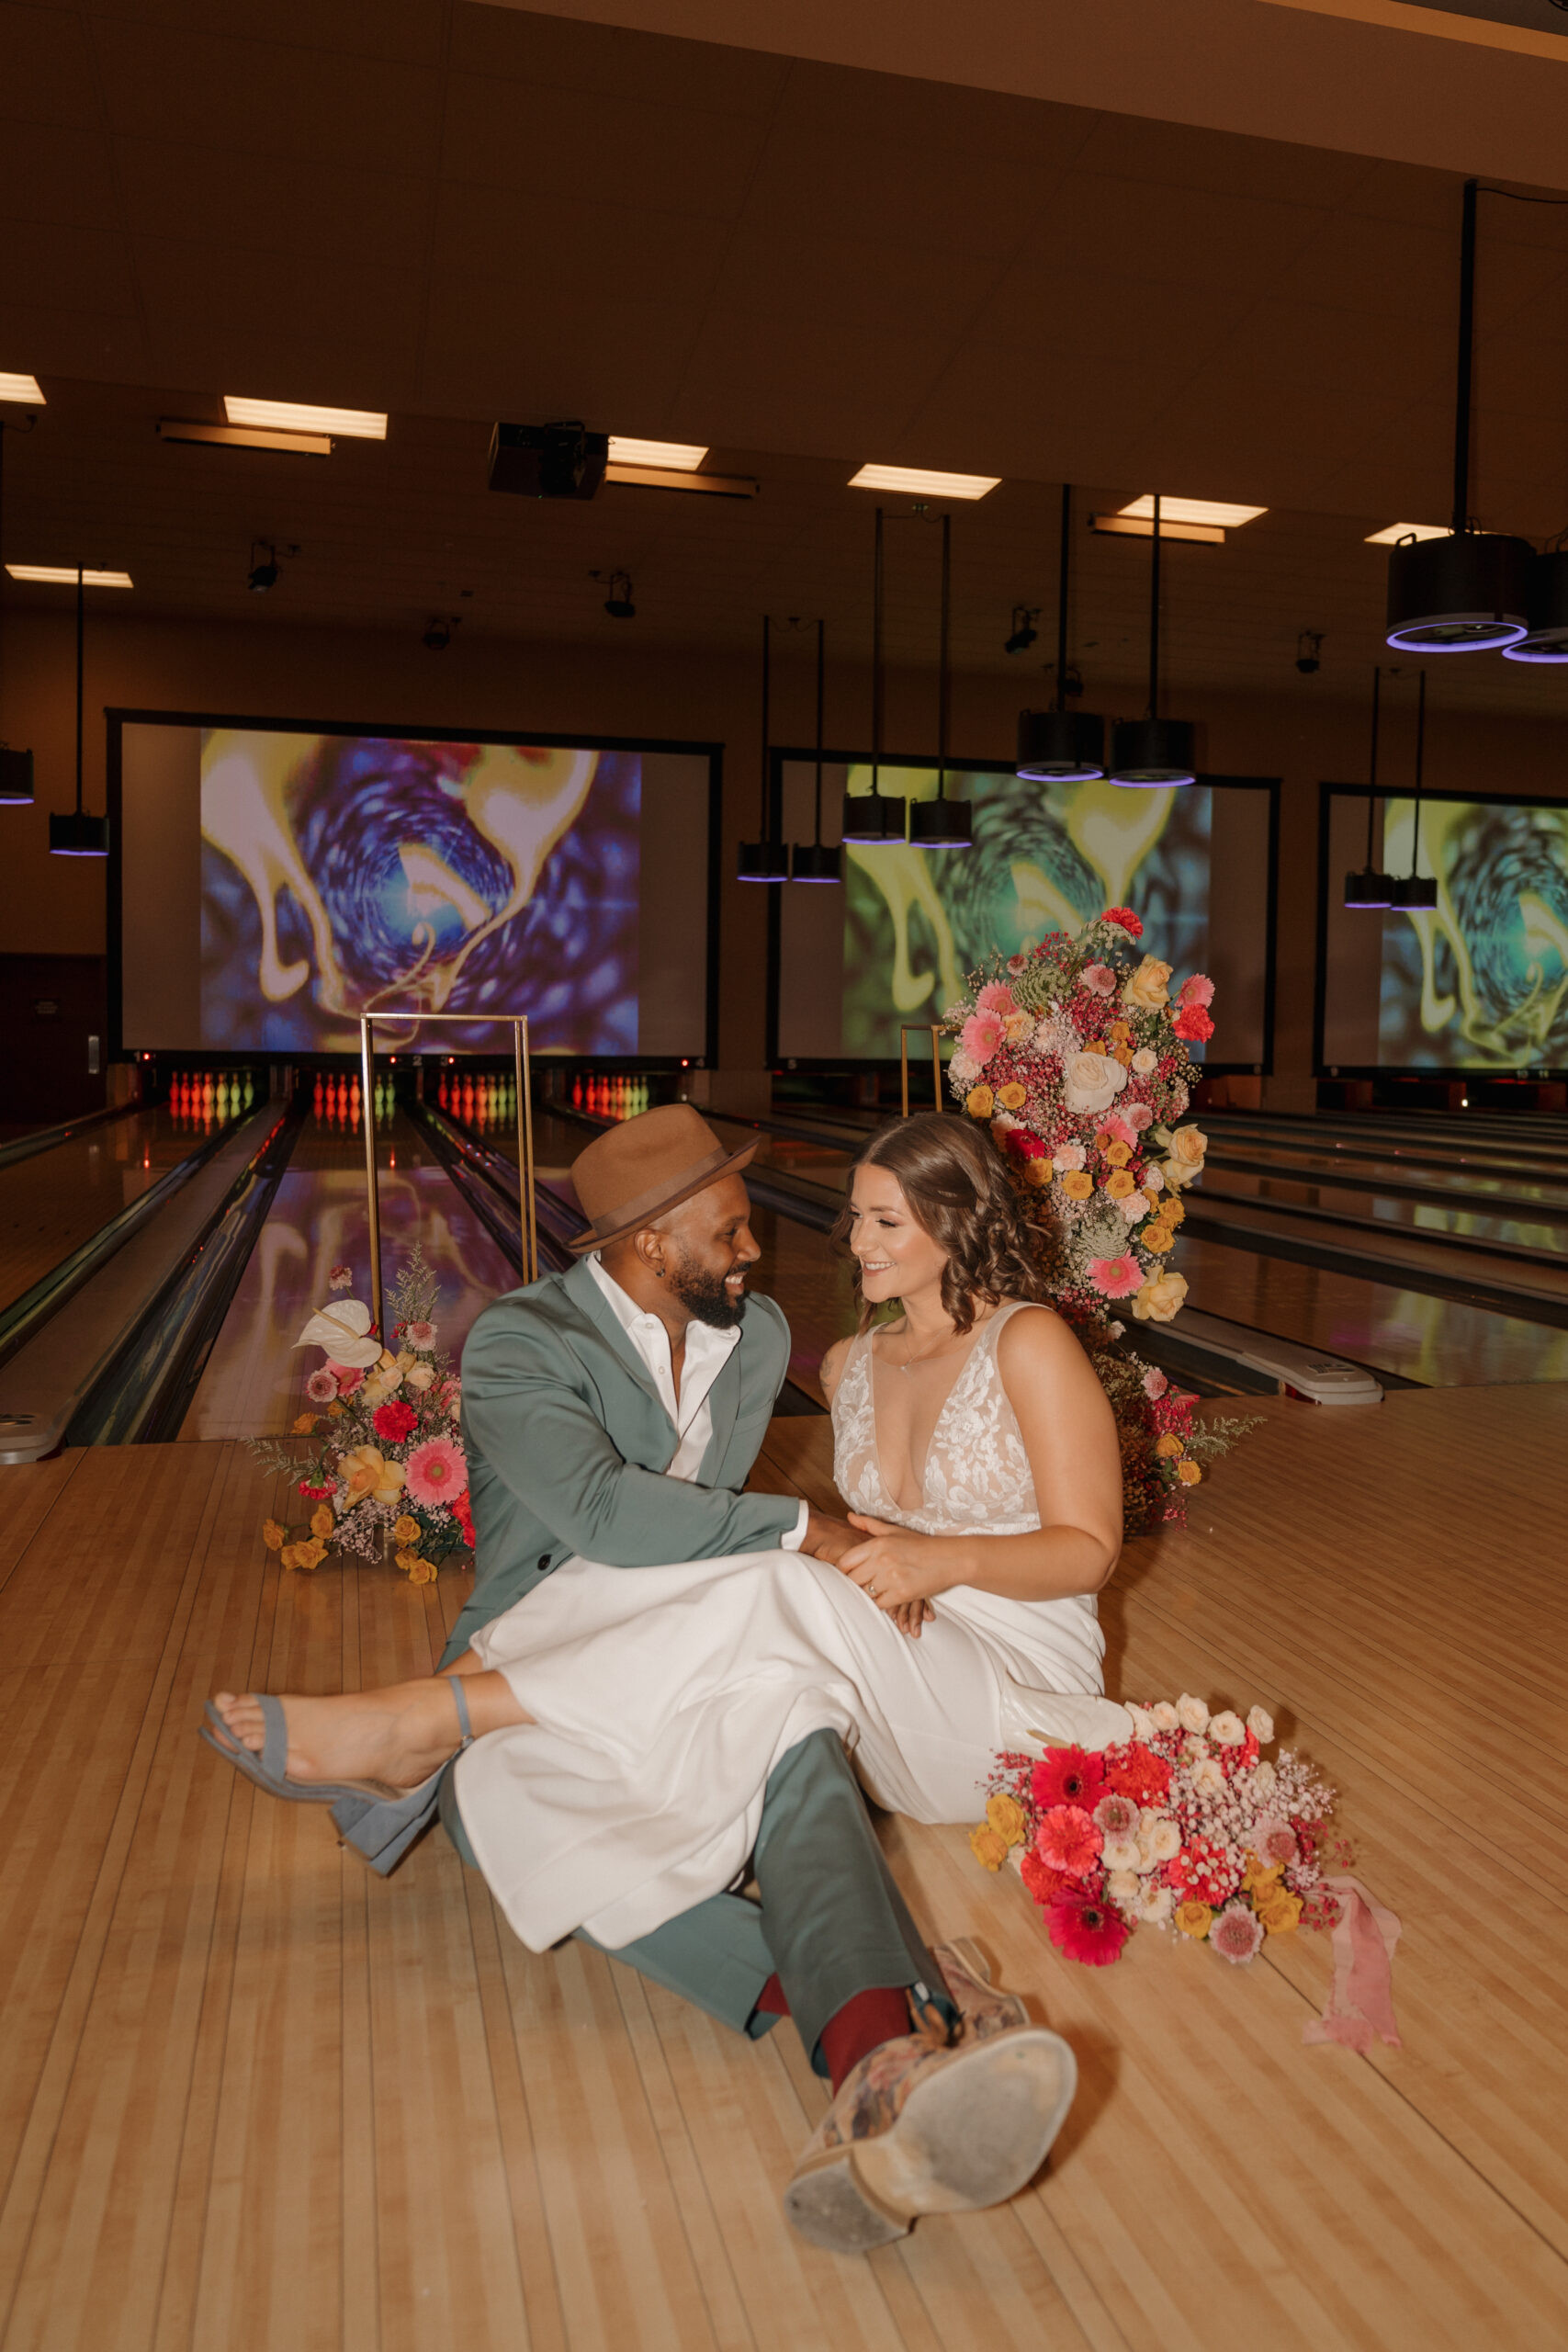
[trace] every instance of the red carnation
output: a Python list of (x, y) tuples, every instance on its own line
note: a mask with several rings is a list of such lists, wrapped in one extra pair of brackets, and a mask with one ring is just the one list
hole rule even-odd
[(395, 1400), (380, 1406), (373, 1415), (372, 1425), (377, 1434), (389, 1443), (401, 1442), (417, 1428), (418, 1416), (414, 1409), (405, 1402)]
[(1008, 1130), (1006, 1142), (1014, 1154), (1024, 1159), (1032, 1159), (1044, 1157), (1046, 1149), (1044, 1142), (1039, 1136), (1022, 1128)]
[(1089, 1965), (1106, 1965), (1117, 1961), (1131, 1931), (1109, 1904), (1066, 1894), (1051, 1904), (1045, 1913), (1050, 1939), (1068, 1958)]
[(1200, 1833), (1187, 1840), (1180, 1853), (1166, 1867), (1167, 1883), (1183, 1888), (1188, 1894), (1213, 1905), (1223, 1905), (1239, 1887), (1242, 1872), (1239, 1865), (1227, 1850)]
[(448, 1507), (457, 1521), (465, 1544), (471, 1550), (477, 1549), (477, 1539), (469, 1502), (468, 1493), (466, 1489), (462, 1494), (455, 1498)]
[(1140, 918), (1131, 909), (1120, 907), (1107, 910), (1101, 920), (1121, 926), (1134, 941), (1143, 935), (1144, 926)]
[(1026, 1849), (1021, 1857), (1021, 1872), (1024, 1883), (1037, 1905), (1043, 1909), (1071, 1887), (1079, 1883), (1066, 1873), (1055, 1870), (1046, 1865), (1032, 1849)]
[(1143, 1743), (1134, 1742), (1107, 1752), (1104, 1760), (1104, 1785), (1109, 1791), (1127, 1796), (1143, 1807), (1156, 1807), (1164, 1804), (1168, 1792), (1171, 1777), (1171, 1765)]
[(1034, 1767), (1031, 1786), (1034, 1804), (1043, 1812), (1067, 1804), (1090, 1811), (1100, 1793), (1105, 1771), (1103, 1757), (1077, 1747), (1066, 1746), (1048, 1750)]
[(1175, 1035), (1183, 1040), (1196, 1042), (1205, 1042), (1214, 1035), (1214, 1023), (1206, 1012), (1199, 1006), (1189, 1006), (1179, 1012), (1172, 1024)]
[(298, 1490), (303, 1497), (312, 1499), (323, 1499), (330, 1497), (333, 1492), (333, 1485), (321, 1485), (313, 1483), (308, 1478), (302, 1478), (298, 1484)]

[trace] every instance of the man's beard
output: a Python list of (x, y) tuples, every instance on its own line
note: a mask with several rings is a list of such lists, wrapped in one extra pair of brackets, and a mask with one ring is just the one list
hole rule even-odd
[[(745, 1308), (745, 1293), (734, 1294), (726, 1288), (727, 1276), (711, 1274), (694, 1267), (688, 1260), (683, 1260), (672, 1277), (671, 1289), (694, 1318), (718, 1330), (733, 1329), (740, 1325)], [(733, 1266), (728, 1271), (730, 1274), (741, 1270)]]

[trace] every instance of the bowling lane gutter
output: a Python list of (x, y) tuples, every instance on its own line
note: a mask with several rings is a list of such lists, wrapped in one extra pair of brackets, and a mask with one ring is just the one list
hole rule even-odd
[(152, 1106), (132, 1101), (89, 1113), (74, 1119), (30, 1132), (0, 1146), (0, 1170), (52, 1148), (82, 1134)]

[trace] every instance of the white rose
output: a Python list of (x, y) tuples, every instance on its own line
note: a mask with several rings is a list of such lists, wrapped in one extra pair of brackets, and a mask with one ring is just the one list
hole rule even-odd
[(1108, 1872), (1106, 1889), (1109, 1899), (1120, 1908), (1130, 1908), (1137, 1904), (1141, 1891), (1141, 1881), (1135, 1871), (1119, 1869)]
[(1169, 1923), (1174, 1905), (1174, 1900), (1171, 1889), (1156, 1882), (1152, 1882), (1143, 1888), (1137, 1906), (1137, 1917), (1141, 1924), (1163, 1927)]
[(1191, 1734), (1201, 1734), (1207, 1730), (1210, 1719), (1209, 1711), (1205, 1703), (1191, 1694), (1183, 1693), (1176, 1703), (1176, 1712), (1180, 1726)]
[(426, 1362), (415, 1365), (405, 1376), (405, 1386), (422, 1394), (432, 1386), (436, 1376), (434, 1367)]
[(1108, 1109), (1127, 1081), (1127, 1069), (1107, 1056), (1083, 1052), (1073, 1057), (1065, 1067), (1063, 1078), (1063, 1098), (1066, 1109), (1074, 1115), (1096, 1114)]
[(1133, 1057), (1131, 1067), (1134, 1073), (1141, 1076), (1147, 1075), (1157, 1067), (1157, 1057), (1153, 1050), (1145, 1046), (1135, 1051)]
[(1247, 1728), (1263, 1746), (1271, 1743), (1274, 1737), (1274, 1724), (1271, 1717), (1262, 1706), (1256, 1705), (1249, 1711), (1247, 1720)]
[(1157, 1733), (1168, 1734), (1180, 1728), (1180, 1719), (1176, 1705), (1168, 1702), (1158, 1702), (1152, 1709), (1152, 1715)]
[(1269, 1758), (1261, 1758), (1252, 1770), (1252, 1787), (1259, 1798), (1266, 1798), (1273, 1792), (1277, 1780), (1276, 1768)]
[[(1153, 1713), (1141, 1706), (1129, 1702), (1127, 1708), (1132, 1725), (1131, 1736), (1135, 1740), (1146, 1742), (1154, 1736), (1156, 1729)], [(1254, 1710), (1255, 1713), (1261, 1711)]]
[(1225, 1783), (1224, 1770), (1218, 1760), (1211, 1756), (1195, 1762), (1191, 1770), (1190, 1776), (1192, 1788), (1199, 1797), (1206, 1799), (1218, 1796), (1223, 1792)]
[(1197, 1762), (1207, 1758), (1212, 1752), (1208, 1739), (1201, 1735), (1189, 1735), (1183, 1743), (1183, 1752), (1190, 1762)]
[(1239, 1747), (1245, 1742), (1247, 1727), (1235, 1711), (1225, 1710), (1215, 1714), (1210, 1721), (1209, 1736), (1223, 1747)]
[(1143, 1180), (1144, 1189), (1148, 1193), (1156, 1194), (1164, 1189), (1164, 1178), (1160, 1170), (1156, 1166), (1145, 1170)]
[[(1147, 1849), (1155, 1865), (1173, 1860), (1180, 1850), (1181, 1838), (1179, 1829), (1174, 1819), (1168, 1815), (1151, 1816), (1148, 1821)], [(1140, 1822), (1140, 1842), (1143, 1843), (1145, 1824)]]
[(1111, 1872), (1136, 1872), (1140, 1859), (1135, 1838), (1111, 1838), (1105, 1839), (1102, 1850), (1103, 1866)]

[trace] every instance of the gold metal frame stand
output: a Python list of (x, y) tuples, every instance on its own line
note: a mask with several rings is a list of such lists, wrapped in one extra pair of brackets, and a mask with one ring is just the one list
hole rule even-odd
[(539, 1277), (535, 1191), (535, 1161), (527, 1016), (381, 1010), (360, 1016), (362, 1087), (364, 1100), (367, 1211), (370, 1239), (372, 1300), (375, 1327), (380, 1332), (384, 1309), (374, 1095), (374, 1028), (378, 1023), (459, 1023), (470, 1026), (482, 1023), (508, 1026), (513, 1030), (517, 1105), (520, 1193), (520, 1231), (525, 1281), (532, 1282)]
[(940, 1046), (942, 1031), (939, 1023), (900, 1023), (901, 1092), (901, 1115), (907, 1119), (910, 1114), (909, 1089), (909, 1052), (908, 1041), (910, 1034), (930, 1035), (933, 1072), (934, 1107), (939, 1114), (945, 1111)]

